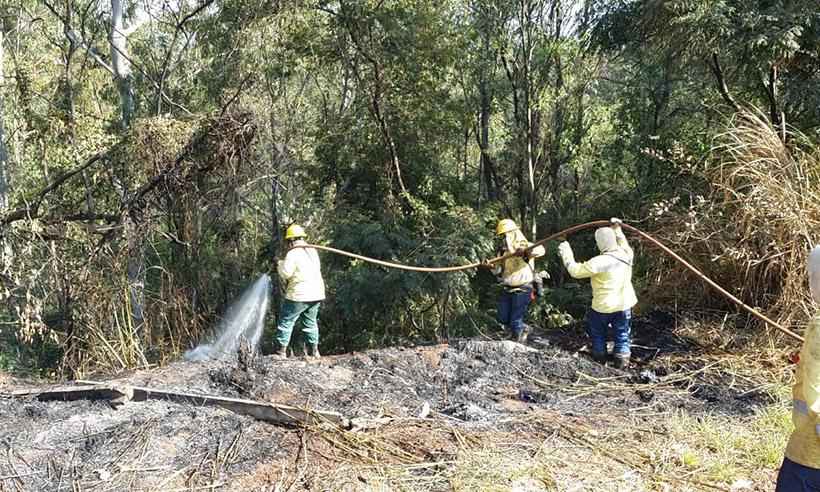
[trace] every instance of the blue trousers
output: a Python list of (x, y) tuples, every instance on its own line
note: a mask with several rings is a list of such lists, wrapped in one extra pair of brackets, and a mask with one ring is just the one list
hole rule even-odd
[(505, 290), (502, 294), (498, 304), (497, 315), (498, 321), (504, 325), (509, 327), (513, 335), (519, 335), (524, 327), (524, 323), (523, 319), (526, 314), (528, 306), (531, 300), (531, 288), (525, 288), (518, 292), (509, 292)]
[(820, 492), (820, 470), (804, 466), (796, 463), (785, 457), (778, 475), (775, 492)]
[(592, 351), (593, 355), (601, 356), (606, 354), (606, 345), (608, 329), (611, 326), (614, 332), (614, 355), (629, 356), (631, 353), (630, 324), (632, 316), (631, 309), (605, 314), (590, 309), (587, 316), (587, 332), (591, 339)]

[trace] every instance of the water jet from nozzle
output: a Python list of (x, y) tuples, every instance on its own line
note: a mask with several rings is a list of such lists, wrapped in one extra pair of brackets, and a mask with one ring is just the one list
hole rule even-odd
[(216, 340), (208, 343), (204, 343), (186, 352), (184, 358), (191, 361), (199, 361), (211, 359), (226, 359), (235, 355), (242, 340), (246, 340), (252, 350), (256, 352), (263, 331), (265, 318), (269, 305), (269, 294), (271, 282), (269, 275), (263, 273), (252, 285), (245, 290), (238, 300), (229, 307), (216, 332)]

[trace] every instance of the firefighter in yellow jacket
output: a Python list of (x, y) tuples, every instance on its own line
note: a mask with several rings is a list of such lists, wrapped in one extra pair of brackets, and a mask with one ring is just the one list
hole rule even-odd
[(303, 351), (308, 355), (308, 347), (312, 356), (318, 358), (320, 354), (318, 348), (319, 339), (318, 316), (321, 301), (325, 299), (325, 287), (321, 272), (320, 260), (317, 251), (313, 248), (299, 247), (307, 244), (304, 239), (306, 235), (304, 229), (299, 224), (294, 224), (287, 228), (285, 238), (289, 247), (285, 259), (278, 261), (277, 268), (279, 276), (285, 286), (285, 294), (277, 326), (278, 356), (285, 357), (294, 325), (299, 324), (304, 339)]
[(502, 285), (503, 291), (498, 304), (497, 313), (498, 320), (510, 333), (511, 337), (521, 343), (525, 342), (531, 329), (524, 321), (528, 306), (533, 298), (533, 281), (537, 279), (533, 258), (539, 257), (545, 254), (544, 246), (538, 246), (527, 251), (532, 244), (526, 238), (523, 233), (514, 221), (510, 219), (503, 219), (498, 222), (496, 229), (496, 236), (499, 242), (496, 253), (500, 255), (515, 253), (516, 255), (494, 265), (489, 265), (485, 261), (484, 265), (492, 270)]
[[(800, 351), (796, 373), (796, 381), (793, 387), (793, 404), (792, 419), (795, 428), (788, 442), (785, 452), (785, 457), (777, 479), (776, 492), (797, 492), (820, 491), (820, 313), (815, 313), (806, 330), (802, 347)], [(816, 246), (809, 255), (807, 268), (811, 295), (814, 301), (820, 303), (820, 246)]]
[(616, 367), (623, 368), (628, 365), (631, 355), (631, 340), (630, 327), (632, 314), (631, 309), (638, 302), (631, 280), (634, 254), (620, 226), (622, 222), (616, 218), (611, 218), (612, 226), (596, 229), (595, 238), (600, 254), (583, 263), (576, 262), (570, 244), (564, 241), (559, 244), (558, 252), (569, 274), (576, 279), (590, 278), (593, 295), (592, 304), (587, 316), (587, 327), (591, 342), (593, 359), (602, 363), (607, 359), (606, 346), (607, 333), (610, 325), (614, 332), (614, 347), (613, 354)]

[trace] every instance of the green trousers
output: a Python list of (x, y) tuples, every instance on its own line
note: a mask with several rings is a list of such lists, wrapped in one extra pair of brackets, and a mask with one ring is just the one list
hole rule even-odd
[(290, 341), (292, 332), (294, 325), (298, 322), (301, 329), (304, 340), (307, 345), (316, 345), (319, 341), (318, 316), (321, 301), (307, 302), (303, 302), (293, 301), (285, 299), (283, 302), (277, 327), (277, 331), (276, 338), (281, 347), (287, 347)]

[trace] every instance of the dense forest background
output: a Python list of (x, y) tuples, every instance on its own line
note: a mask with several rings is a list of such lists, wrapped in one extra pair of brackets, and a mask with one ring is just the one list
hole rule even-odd
[[(820, 11), (815, 0), (280, 0), (210, 0), (173, 2), (149, 0), (0, 0), (0, 366), (79, 374), (95, 369), (116, 370), (169, 360), (210, 334), (225, 307), (281, 254), (283, 228), (296, 220), (308, 229), (310, 240), (379, 258), (424, 265), (458, 264), (490, 256), (494, 221), (511, 216), (535, 239), (581, 221), (619, 216), (667, 241), (728, 289), (784, 322), (803, 323), (807, 312), (803, 262), (820, 220), (817, 173), (820, 168)], [(429, 341), (495, 331), (493, 279), (480, 272), (431, 275), (391, 271), (327, 254), (322, 258), (329, 295), (321, 314), (323, 351), (338, 352), (386, 344)], [(643, 310), (662, 305), (705, 312), (728, 307), (671, 262), (647, 247), (641, 250), (637, 282)], [(552, 252), (542, 264), (552, 275), (551, 290), (530, 312), (537, 324), (551, 328), (582, 317), (589, 287), (567, 282)], [(581, 257), (594, 251), (588, 234), (573, 238)]]

